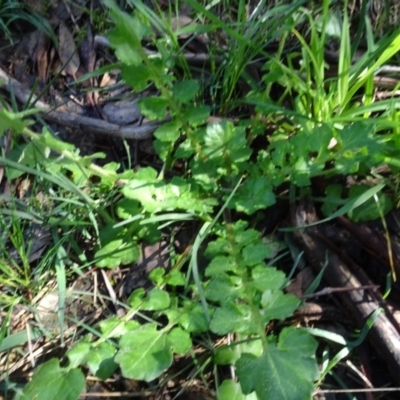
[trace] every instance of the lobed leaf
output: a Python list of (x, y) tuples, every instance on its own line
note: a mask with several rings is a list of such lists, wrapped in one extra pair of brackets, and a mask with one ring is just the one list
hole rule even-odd
[(37, 368), (30, 382), (24, 387), (22, 398), (25, 400), (34, 400), (38, 399), (45, 400), (52, 400), (56, 399), (61, 400), (77, 400), (80, 395), (83, 391), (85, 387), (85, 378), (83, 374), (80, 370), (75, 368), (71, 369), (61, 368), (58, 359), (51, 359)]
[(240, 189), (233, 197), (230, 206), (240, 212), (243, 212), (249, 215), (260, 209), (264, 209), (274, 204), (276, 200), (269, 179), (262, 177), (257, 178), (249, 178)]
[(172, 362), (172, 349), (170, 343), (168, 343), (168, 336), (166, 332), (157, 330), (157, 325), (153, 323), (148, 323), (133, 331), (125, 333), (120, 340), (120, 349), (116, 355), (115, 360), (120, 366), (124, 377), (149, 382), (161, 375), (163, 371), (171, 366)]
[(105, 0), (104, 3), (110, 10), (110, 14), (115, 22), (115, 29), (111, 32), (109, 34), (110, 45), (114, 48), (118, 59), (127, 65), (139, 66), (143, 61), (144, 54), (141, 45), (141, 41), (143, 37), (149, 34), (149, 28), (143, 24), (137, 16), (131, 16), (121, 10), (115, 2), (111, 0)]
[(242, 389), (244, 394), (249, 394), (255, 391), (259, 400), (294, 399), (292, 400), (310, 399), (314, 388), (313, 381), (318, 377), (318, 367), (315, 358), (315, 353), (317, 346), (317, 342), (306, 332), (302, 330), (293, 328), (285, 328), (280, 335), (278, 345), (272, 342), (267, 344), (261, 357), (257, 357), (251, 354), (243, 354), (236, 363), (236, 369)]
[(221, 400), (258, 400), (257, 396), (255, 392), (248, 395), (243, 394), (239, 383), (232, 380), (224, 380), (218, 388), (218, 399)]
[(152, 310), (162, 310), (167, 308), (170, 304), (170, 298), (169, 293), (161, 289), (157, 288), (154, 288), (148, 292), (147, 297), (143, 301), (140, 307), (143, 310), (149, 311)]
[(113, 373), (114, 373), (118, 366), (114, 361), (114, 357), (116, 353), (116, 350), (114, 346), (107, 342), (104, 342), (95, 347), (92, 347), (88, 355), (87, 360), (87, 364), (92, 374), (104, 380), (110, 378)]
[(216, 309), (212, 317), (210, 325), (210, 330), (219, 335), (225, 335), (229, 333), (237, 333), (254, 334), (258, 333), (257, 325), (254, 322), (250, 306), (242, 304), (238, 305), (239, 304), (228, 303)]
[(280, 319), (282, 320), (289, 317), (293, 315), (294, 311), (298, 308), (301, 302), (298, 298), (290, 294), (285, 294), (280, 290), (265, 290), (262, 295), (261, 304), (263, 306), (262, 317), (265, 323), (266, 323), (273, 319)]

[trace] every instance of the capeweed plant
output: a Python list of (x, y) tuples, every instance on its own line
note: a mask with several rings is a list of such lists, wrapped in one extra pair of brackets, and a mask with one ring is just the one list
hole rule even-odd
[[(58, 360), (52, 359), (39, 367), (30, 383), (24, 389), (22, 397), (27, 398), (65, 395), (66, 388), (74, 387), (71, 399), (84, 387), (83, 366), (102, 379), (108, 379), (119, 366), (123, 377), (151, 382), (172, 365), (173, 354), (188, 355), (193, 345), (193, 339), (210, 332), (216, 335), (236, 334), (239, 342), (225, 347), (214, 355), (217, 364), (235, 364), (244, 395), (255, 392), (260, 398), (272, 398), (276, 396), (310, 395), (318, 372), (314, 354), (317, 343), (306, 332), (292, 328), (285, 329), (276, 337), (265, 333), (266, 325), (273, 319), (283, 319), (291, 315), (300, 303), (295, 297), (282, 293), (286, 279), (284, 274), (264, 264), (263, 260), (268, 256), (269, 250), (262, 242), (257, 231), (248, 228), (244, 221), (238, 221), (227, 230), (222, 224), (213, 231), (218, 237), (217, 241), (209, 243), (207, 253), (212, 260), (206, 271), (207, 280), (196, 286), (188, 285), (182, 272), (174, 269), (167, 273), (162, 269), (153, 270), (150, 275), (155, 287), (146, 293), (144, 289), (135, 289), (128, 301), (128, 309), (124, 317), (113, 317), (101, 322), (96, 332), (80, 340), (67, 354), (68, 364), (61, 367)], [(169, 60), (164, 58), (151, 60), (141, 48), (140, 42), (149, 29), (138, 14), (130, 16), (120, 11), (113, 2), (107, 2), (117, 27), (110, 37), (110, 41), (122, 63), (123, 75), (136, 91), (142, 89), (152, 81), (160, 92), (159, 96), (146, 98), (140, 103), (143, 114), (152, 119), (165, 119), (168, 110), (172, 119), (155, 132), (157, 151), (165, 163), (164, 170), (168, 169), (175, 157), (188, 160), (193, 179), (174, 178), (167, 182), (151, 168), (144, 168), (136, 173), (122, 173), (116, 178), (124, 184), (121, 192), (124, 196), (117, 206), (117, 214), (128, 222), (120, 228), (126, 232), (114, 231), (111, 243), (104, 239), (112, 224), (106, 224), (106, 233), (100, 228), (99, 238), (102, 246), (95, 256), (99, 267), (109, 267), (129, 263), (136, 257), (135, 250), (125, 248), (129, 222), (135, 224), (132, 218), (137, 212), (147, 215), (174, 210), (184, 211), (202, 220), (210, 220), (213, 209), (221, 199), (218, 195), (221, 183), (232, 186), (244, 172), (251, 153), (246, 142), (245, 128), (228, 122), (199, 128), (210, 114), (206, 107), (197, 107), (194, 101), (198, 88), (197, 81), (191, 80), (175, 83), (167, 70)], [(275, 200), (271, 187), (266, 180), (255, 172), (236, 193), (229, 196), (228, 206), (248, 214), (272, 204)], [(224, 381), (218, 390), (220, 399), (228, 398), (231, 390), (239, 391), (238, 384), (233, 381)], [(289, 369), (297, 375), (295, 389), (280, 383)], [(88, 171), (87, 165), (84, 170), (107, 179), (114, 174), (100, 169)], [(175, 151), (174, 144), (184, 132), (186, 139)], [(168, 321), (164, 326), (158, 322), (161, 315), (165, 315)], [(302, 352), (292, 352), (301, 342), (304, 347)], [(273, 390), (269, 396), (265, 397), (265, 385)], [(184, 288), (185, 296), (178, 295), (180, 286)], [(51, 375), (53, 384), (43, 383)], [(258, 377), (253, 374), (253, 367), (261, 373)], [(81, 159), (75, 158), (76, 162), (82, 167)], [(147, 315), (145, 321), (141, 316), (144, 311)], [(129, 76), (135, 76), (135, 82), (129, 80)]]
[[(295, 297), (283, 293), (286, 280), (284, 274), (263, 263), (270, 250), (261, 240), (257, 231), (247, 228), (247, 222), (239, 221), (230, 226), (217, 225), (210, 231), (217, 239), (209, 243), (207, 253), (211, 261), (205, 272), (205, 278), (193, 285), (179, 269), (155, 269), (149, 274), (154, 286), (152, 290), (136, 289), (128, 299), (125, 316), (104, 319), (66, 353), (67, 364), (53, 358), (38, 367), (31, 381), (19, 394), (20, 398), (77, 398), (85, 386), (84, 369), (102, 379), (108, 379), (118, 367), (124, 377), (150, 382), (159, 377), (171, 366), (174, 354), (191, 355), (194, 339), (210, 334), (220, 336), (234, 334), (236, 338), (232, 344), (211, 352), (209, 358), (219, 365), (236, 365), (240, 386), (234, 380), (226, 380), (217, 388), (220, 399), (228, 398), (232, 390), (245, 395), (254, 393), (263, 399), (299, 395), (310, 397), (318, 371), (314, 355), (317, 342), (304, 331), (288, 327), (276, 335), (265, 335), (266, 326), (270, 321), (289, 317), (300, 304)], [(35, 134), (19, 119), (4, 114), (7, 127), (31, 137), (31, 152), (37, 152), (33, 160), (40, 160), (45, 171), (40, 174), (60, 187), (68, 187), (61, 177), (66, 170), (71, 172), (71, 192), (90, 208), (90, 219), (96, 220), (97, 248), (94, 261), (98, 267), (108, 268), (133, 262), (139, 257), (137, 241), (144, 239), (156, 241), (160, 232), (151, 228), (159, 219), (154, 215), (174, 211), (186, 212), (186, 218), (196, 218), (210, 223), (215, 206), (225, 198), (228, 207), (250, 214), (273, 203), (275, 199), (271, 185), (257, 171), (228, 196), (219, 192), (223, 186), (233, 188), (244, 173), (251, 153), (246, 141), (245, 127), (228, 122), (201, 127), (209, 115), (208, 108), (196, 105), (195, 99), (199, 86), (195, 79), (176, 83), (168, 71), (173, 64), (167, 56), (152, 60), (142, 49), (139, 41), (149, 32), (142, 14), (130, 16), (120, 11), (113, 2), (107, 2), (117, 27), (110, 37), (110, 41), (122, 63), (123, 76), (138, 91), (152, 81), (161, 94), (141, 101), (142, 113), (152, 119), (164, 119), (168, 112), (171, 120), (156, 131), (156, 147), (166, 171), (176, 158), (186, 159), (191, 172), (190, 177), (166, 180), (152, 168), (144, 168), (136, 172), (116, 172), (118, 167), (111, 164), (101, 168), (92, 163), (95, 157), (80, 157), (72, 147), (57, 140), (47, 133)], [(116, 213), (123, 223), (115, 224), (106, 206), (99, 209), (98, 204), (82, 189), (91, 176), (96, 176), (102, 191), (111, 191), (117, 181), (123, 198), (115, 206)], [(289, 387), (282, 382), (290, 369), (290, 380), (295, 382), (296, 387)], [(14, 161), (3, 159), (10, 172), (18, 170)], [(21, 153), (20, 163), (29, 162), (26, 151)], [(53, 224), (62, 223), (54, 213), (51, 220)], [(176, 148), (175, 143), (181, 135), (186, 139)], [(274, 390), (265, 398), (265, 387)], [(101, 192), (92, 189), (92, 195), (101, 196)], [(50, 153), (49, 148), (60, 155), (56, 158)], [(160, 316), (166, 317), (167, 322), (161, 323)], [(32, 173), (31, 167), (26, 167), (26, 172)], [(254, 368), (260, 373), (257, 377), (253, 372)], [(135, 74), (134, 82), (128, 79)]]
[[(310, 398), (318, 372), (315, 356), (316, 342), (307, 331), (290, 327), (267, 334), (266, 330), (272, 320), (282, 320), (292, 315), (301, 302), (294, 296), (284, 293), (287, 278), (273, 266), (265, 263), (271, 256), (269, 247), (260, 239), (259, 233), (242, 220), (224, 224), (218, 220), (225, 208), (248, 216), (275, 203), (273, 188), (286, 181), (299, 186), (309, 185), (309, 177), (337, 172), (348, 173), (381, 161), (380, 155), (389, 148), (385, 140), (377, 137), (372, 125), (356, 119), (348, 127), (343, 116), (351, 104), (345, 101), (357, 81), (342, 85), (340, 97), (344, 107), (336, 118), (337, 103), (326, 108), (325, 100), (333, 101), (333, 95), (325, 93), (322, 59), (311, 56), (323, 42), (313, 26), (312, 52), (298, 33), (299, 39), (304, 47), (305, 65), (297, 77), (277, 59), (268, 61), (269, 72), (265, 72), (266, 91), (251, 94), (248, 101), (256, 104), (256, 121), (262, 121), (261, 114), (272, 111), (289, 116), (288, 123), (272, 135), (269, 147), (259, 154), (257, 162), (251, 161), (252, 152), (247, 134), (248, 122), (235, 124), (229, 121), (206, 125), (211, 110), (199, 101), (200, 84), (194, 79), (177, 80), (173, 72), (176, 61), (173, 52), (176, 40), (167, 38), (172, 33), (151, 10), (136, 1), (137, 10), (131, 15), (122, 12), (112, 0), (106, 0), (116, 27), (110, 34), (110, 43), (121, 63), (122, 77), (137, 92), (153, 84), (158, 94), (144, 98), (140, 103), (142, 114), (150, 119), (165, 121), (155, 133), (155, 148), (164, 165), (160, 173), (149, 167), (134, 171), (119, 172), (119, 165), (108, 164), (101, 168), (92, 162), (102, 154), (80, 157), (73, 147), (57, 140), (45, 131), (40, 136), (31, 131), (22, 116), (11, 115), (2, 110), (3, 129), (12, 128), (32, 139), (18, 160), (25, 173), (36, 174), (32, 161), (41, 162), (41, 177), (76, 196), (71, 200), (87, 213), (78, 228), (95, 241), (94, 261), (83, 260), (100, 268), (111, 268), (132, 263), (139, 258), (139, 241), (156, 242), (161, 236), (158, 223), (166, 224), (185, 219), (202, 221), (204, 225), (197, 238), (197, 243), (209, 239), (205, 254), (210, 261), (201, 277), (196, 258), (198, 247), (194, 246), (191, 268), (194, 283), (176, 264), (168, 272), (158, 267), (149, 274), (154, 287), (147, 292), (141, 288), (132, 292), (125, 306), (125, 315), (103, 320), (67, 352), (65, 363), (53, 358), (38, 367), (29, 383), (19, 395), (24, 399), (76, 399), (85, 388), (84, 371), (106, 380), (119, 368), (123, 377), (151, 382), (165, 374), (176, 355), (194, 357), (193, 348), (195, 341), (230, 335), (231, 343), (216, 348), (208, 341), (210, 351), (198, 374), (212, 361), (216, 365), (234, 366), (237, 378), (221, 380), (215, 372), (218, 399), (257, 398), (264, 400), (282, 398)], [(297, 108), (291, 113), (283, 108), (281, 100), (273, 103), (269, 97), (268, 83), (286, 78), (290, 95), (294, 97)], [(60, 208), (48, 218), (53, 225), (65, 227), (72, 217)], [(177, 160), (183, 160), (187, 170), (184, 177), (165, 178), (166, 173)], [(307, 91), (302, 75), (313, 77), (316, 69), (320, 72), (317, 91)], [(158, 54), (149, 56), (140, 43), (146, 37), (152, 37)], [(1, 158), (12, 173), (18, 170), (17, 162)], [(338, 148), (333, 150), (328, 147), (332, 136), (339, 142)], [(166, 34), (153, 38), (153, 24)], [(335, 158), (336, 162), (331, 171), (325, 169), (327, 163)], [(215, 218), (214, 213), (219, 204), (225, 204)], [(91, 184), (90, 177), (97, 177), (97, 186)], [(343, 62), (343, 72), (350, 66)], [(37, 157), (26, 157), (33, 152)], [(59, 154), (56, 158), (49, 150)]]

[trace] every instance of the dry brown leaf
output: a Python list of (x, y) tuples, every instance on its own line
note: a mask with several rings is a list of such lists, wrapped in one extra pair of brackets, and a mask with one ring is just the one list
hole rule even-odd
[[(36, 61), (37, 57), (38, 47), (40, 47), (41, 36), (44, 34), (40, 31), (36, 30), (35, 31), (24, 37), (22, 45), (22, 50), (26, 51), (29, 57), (32, 61)], [(24, 56), (26, 55), (25, 53)]]
[(311, 267), (306, 267), (299, 272), (286, 289), (286, 292), (294, 295), (299, 298), (304, 295), (304, 293), (314, 280), (315, 276)]
[(75, 78), (80, 65), (80, 59), (78, 54), (76, 45), (72, 34), (64, 22), (61, 21), (59, 27), (59, 57), (64, 67), (64, 72), (74, 77)]
[(110, 74), (107, 71), (103, 76), (100, 82), (99, 87), (104, 88), (102, 87), (109, 86), (110, 86), (116, 83), (116, 79), (111, 78)]
[[(85, 72), (89, 73), (94, 71), (96, 59), (96, 55), (94, 43), (94, 39), (91, 25), (92, 24), (88, 23), (87, 28), (87, 38), (81, 43), (80, 50), (80, 56), (82, 63)], [(96, 91), (88, 91), (86, 95), (87, 103), (91, 105), (92, 107), (96, 107), (98, 103), (99, 93)], [(97, 80), (93, 77), (82, 83), (84, 87), (92, 87), (97, 85)]]
[(36, 52), (36, 60), (39, 80), (42, 85), (46, 85), (48, 69), (49, 64), (49, 60), (48, 49), (50, 41), (49, 37), (42, 31), (38, 41)]

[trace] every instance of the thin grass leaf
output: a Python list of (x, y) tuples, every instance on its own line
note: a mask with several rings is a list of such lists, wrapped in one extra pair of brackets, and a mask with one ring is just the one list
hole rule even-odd
[(349, 201), (342, 207), (327, 218), (318, 221), (304, 226), (293, 228), (281, 228), (280, 230), (284, 232), (289, 232), (314, 226), (330, 221), (349, 212), (353, 210), (357, 207), (363, 204), (371, 198), (373, 197), (385, 187), (385, 183), (382, 183), (371, 188), (367, 190), (359, 196), (354, 198)]
[(338, 76), (338, 94), (339, 108), (344, 102), (348, 91), (349, 85), (349, 77), (351, 61), (350, 33), (350, 29), (347, 12), (346, 11), (347, 7), (345, 7), (343, 22), (342, 26), (342, 30), (339, 55)]
[(188, 221), (193, 219), (197, 216), (196, 215), (191, 213), (165, 213), (165, 214), (154, 216), (146, 219), (140, 222), (140, 225), (144, 225), (147, 224), (160, 222), (165, 221), (177, 222), (178, 221), (184, 221), (182, 220)]
[(321, 282), (323, 277), (323, 275), (329, 263), (329, 259), (328, 261), (327, 257), (319, 273), (318, 274), (311, 283), (304, 293), (304, 295), (308, 295), (314, 293), (316, 289), (317, 289)]
[[(382, 112), (387, 112), (400, 109), (400, 100), (394, 99), (386, 99), (388, 100), (383, 100), (369, 104), (357, 107), (352, 108), (342, 113), (336, 117), (332, 118), (332, 122), (346, 122), (344, 121), (354, 122), (358, 116), (362, 115), (362, 120), (368, 123), (369, 119), (364, 117), (367, 114)], [(370, 119), (375, 125), (379, 125), (383, 122), (391, 122), (389, 121), (385, 121), (384, 115), (377, 119)]]
[[(118, 228), (124, 226), (133, 222), (140, 219), (144, 218), (144, 216), (143, 214), (139, 214), (139, 215), (134, 216), (118, 223), (114, 225), (113, 224), (113, 228)], [(148, 222), (143, 221), (143, 224), (148, 223)]]
[(10, 216), (15, 217), (22, 220), (29, 220), (36, 223), (40, 224), (44, 222), (44, 221), (43, 217), (38, 214), (31, 212), (27, 212), (15, 210), (5, 209), (0, 208), (0, 215), (6, 215)]
[(364, 85), (368, 78), (374, 75), (377, 70), (385, 63), (389, 60), (400, 51), (400, 33), (395, 33), (387, 39), (383, 40), (383, 43), (381, 43), (376, 51), (370, 56), (370, 61), (376, 53), (381, 53), (376, 61), (372, 64), (367, 65), (365, 68), (356, 79), (357, 79), (355, 83), (350, 88), (346, 97), (344, 101), (344, 105), (347, 105), (354, 96), (359, 89)]
[(346, 346), (341, 350), (331, 359), (322, 372), (316, 385), (319, 386), (324, 379), (327, 374), (336, 366), (339, 361), (348, 356), (348, 355), (352, 350), (360, 345), (365, 339), (371, 328), (382, 311), (382, 309), (376, 309), (369, 317), (362, 329), (357, 339), (353, 341), (348, 341), (341, 336), (330, 332), (312, 328), (306, 330), (312, 334), (343, 345)]
[[(28, 335), (26, 330), (13, 334), (9, 335), (6, 337), (4, 337), (0, 344), (0, 353), (10, 350), (16, 347), (24, 346), (28, 341)], [(40, 338), (44, 336), (43, 332), (39, 328), (31, 327), (30, 330), (30, 336), (31, 340), (35, 340)]]
[(58, 300), (58, 318), (60, 330), (61, 345), (64, 345), (64, 335), (65, 325), (64, 327), (65, 317), (64, 313), (65, 311), (66, 297), (67, 285), (66, 272), (64, 260), (67, 258), (67, 253), (62, 245), (62, 241), (59, 240), (57, 233), (55, 233), (54, 242), (59, 244), (57, 246), (58, 248), (56, 253), (55, 266), (57, 280)]
[[(290, 271), (282, 288), (280, 289), (283, 289), (290, 281), (300, 263), (301, 260), (304, 254), (304, 251), (301, 251), (297, 256), (295, 260), (294, 264)], [(271, 265), (274, 265), (274, 263), (271, 263)]]
[(68, 179), (64, 176), (60, 174), (49, 174), (45, 172), (38, 170), (32, 168), (16, 162), (10, 160), (0, 155), (0, 162), (6, 166), (13, 168), (18, 169), (24, 172), (28, 173), (56, 184), (65, 190), (70, 191), (74, 193), (84, 200), (89, 204), (94, 204), (94, 200), (89, 196), (82, 191)]

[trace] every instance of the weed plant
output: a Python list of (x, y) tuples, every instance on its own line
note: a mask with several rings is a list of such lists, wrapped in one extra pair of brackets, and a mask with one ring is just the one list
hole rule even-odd
[[(202, 83), (190, 76), (190, 67), (180, 55), (178, 40), (167, 19), (137, 0), (129, 1), (135, 11), (126, 14), (111, 0), (104, 1), (116, 26), (108, 37), (119, 60), (123, 79), (137, 92), (153, 86), (156, 94), (140, 100), (141, 111), (149, 120), (166, 121), (154, 132), (154, 146), (163, 165), (160, 171), (150, 167), (123, 171), (115, 162), (101, 167), (94, 163), (102, 154), (82, 157), (73, 146), (56, 139), (45, 127), (40, 135), (32, 131), (27, 114), (0, 109), (1, 129), (14, 131), (14, 149), (10, 156), (0, 158), (9, 182), (25, 175), (42, 187), (42, 201), (37, 201), (37, 189), (33, 190), (27, 203), (1, 196), (2, 226), (20, 257), (18, 266), (4, 249), (0, 267), (3, 305), (9, 312), (2, 322), (0, 352), (21, 345), (27, 337), (17, 337), (6, 329), (14, 304), (27, 301), (25, 288), (37, 293), (44, 285), (33, 288), (49, 271), (55, 271), (59, 301), (58, 322), (63, 333), (68, 316), (63, 313), (67, 295), (67, 283), (74, 274), (82, 274), (90, 267), (111, 269), (138, 261), (141, 241), (156, 243), (167, 229), (183, 221), (197, 221), (201, 226), (190, 251), (186, 270), (180, 258), (173, 259), (170, 271), (158, 267), (149, 274), (153, 289), (134, 289), (124, 307), (126, 315), (107, 318), (88, 328), (88, 334), (77, 337), (62, 361), (54, 357), (40, 364), (25, 388), (12, 387), (19, 399), (77, 399), (84, 389), (87, 371), (101, 379), (110, 378), (119, 367), (123, 377), (150, 382), (165, 375), (177, 355), (192, 358), (200, 377), (208, 365), (213, 365), (216, 396), (220, 399), (307, 399), (339, 360), (365, 337), (369, 324), (352, 346), (343, 339), (344, 350), (319, 370), (315, 356), (317, 342), (309, 330), (290, 327), (268, 331), (271, 321), (288, 319), (302, 302), (284, 291), (289, 279), (275, 268), (274, 252), (249, 222), (257, 213), (266, 212), (276, 201), (275, 189), (283, 184), (291, 185), (294, 195), (309, 188), (312, 178), (354, 175), (369, 179), (371, 169), (386, 163), (397, 172), (399, 141), (398, 121), (400, 104), (395, 97), (379, 101), (374, 94), (374, 76), (400, 50), (400, 32), (385, 36), (375, 43), (367, 16), (363, 14), (369, 47), (361, 58), (353, 62), (357, 41), (352, 44), (347, 14), (336, 20), (329, 12), (329, 1), (324, 0), (317, 16), (304, 7), (304, 0), (255, 11), (249, 16), (245, 1), (239, 0), (234, 14), (223, 20), (212, 6), (187, 0), (200, 24), (181, 29), (194, 34), (220, 35), (225, 47), (209, 49), (223, 61), (210, 60), (212, 72), (211, 96), (204, 96)], [(378, 175), (378, 184), (361, 186), (345, 200), (342, 187), (328, 187), (323, 209), (328, 219), (350, 212), (358, 220), (376, 217), (389, 210), (393, 203), (384, 188), (392, 185)], [(54, 245), (33, 270), (23, 223), (18, 227), (17, 220), (42, 225)], [(330, 76), (323, 51), (330, 34), (340, 36), (337, 76)], [(263, 64), (259, 82), (247, 70), (254, 60)], [(202, 342), (208, 351), (201, 362), (194, 356), (194, 343)], [(142, 45), (143, 38), (151, 38), (158, 54), (148, 55)], [(206, 244), (205, 256), (210, 260), (203, 272), (198, 261), (202, 244)], [(252, 117), (233, 122), (232, 113), (252, 109)], [(252, 144), (268, 132), (268, 144), (255, 153)], [(166, 177), (177, 161), (185, 167), (182, 176)], [(220, 364), (233, 367), (230, 379), (218, 373)], [(227, 117), (220, 123), (206, 123), (209, 117), (216, 114)], [(244, 78), (249, 88), (242, 96), (236, 89)], [(226, 344), (215, 346), (215, 338), (228, 337)], [(265, 50), (269, 43), (277, 45), (275, 54)], [(177, 80), (176, 65), (186, 72)], [(46, 327), (40, 326), (33, 334), (44, 334)], [(310, 28), (306, 33), (297, 28), (304, 23)], [(19, 134), (30, 140), (18, 145)], [(83, 240), (90, 244), (90, 252), (82, 248)]]

